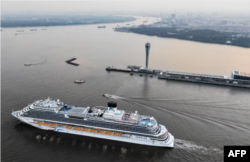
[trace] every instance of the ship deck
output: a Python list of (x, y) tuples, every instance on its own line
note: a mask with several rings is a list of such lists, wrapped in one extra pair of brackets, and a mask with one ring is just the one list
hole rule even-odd
[[(130, 117), (134, 115), (132, 112), (121, 110), (119, 110), (119, 113), (114, 113), (120, 116), (123, 111), (124, 113), (124, 114), (121, 119), (122, 120), (117, 120), (107, 119), (103, 117), (96, 116), (92, 116), (91, 114), (96, 112), (96, 110), (95, 110), (91, 113), (86, 112), (89, 110), (88, 107), (82, 107), (68, 106), (71, 108), (67, 110), (63, 109), (60, 109), (58, 113), (61, 114), (66, 114), (70, 116), (75, 116), (85, 118), (91, 118), (94, 120), (98, 120), (110, 122), (116, 122), (126, 124), (131, 124), (146, 127), (146, 126), (149, 122), (147, 119), (152, 119), (152, 117), (148, 115), (143, 115), (139, 114), (138, 113), (139, 117), (137, 121), (129, 121)], [(106, 110), (107, 112), (108, 107), (97, 106), (97, 107), (90, 108), (93, 110), (94, 109), (103, 109), (105, 113)], [(155, 126), (157, 123), (155, 119), (151, 120), (150, 120), (150, 123), (153, 125), (151, 126)]]
[[(81, 107), (68, 105), (64, 106), (59, 107), (61, 108), (56, 108), (57, 112), (52, 110), (56, 109), (54, 108), (56, 107), (50, 107), (49, 104), (53, 105), (55, 103), (53, 103), (49, 101), (40, 101), (35, 103), (30, 110), (24, 113), (23, 116), (48, 120), (53, 120), (63, 122), (71, 122), (79, 124), (83, 123), (80, 121), (74, 121), (70, 119), (77, 119), (104, 122), (131, 125), (143, 127), (150, 127), (155, 128), (156, 124), (157, 126), (157, 121), (151, 116), (147, 115), (143, 115), (123, 110), (118, 110), (113, 113), (114, 117), (110, 118), (105, 118), (103, 114), (108, 114), (108, 107), (98, 106), (90, 108), (91, 107)], [(96, 113), (101, 111), (102, 115), (96, 115)], [(42, 108), (42, 104), (46, 105), (47, 107)], [(118, 118), (115, 117), (118, 116)], [(91, 114), (90, 112), (91, 109)]]
[(122, 122), (118, 122), (110, 120), (105, 119), (101, 117), (91, 118), (87, 118), (87, 120), (85, 120), (86, 118), (81, 117), (67, 118), (66, 118), (64, 114), (52, 112), (53, 111), (42, 111), (34, 109), (32, 109), (20, 115), (23, 117), (27, 117), (35, 119), (37, 121), (45, 121), (58, 124), (59, 123), (74, 126), (82, 126), (93, 127), (103, 129), (108, 129), (120, 131), (126, 131), (136, 133), (151, 134), (151, 131), (156, 132), (152, 134), (157, 133), (158, 127), (153, 128), (149, 129), (145, 126), (141, 126), (141, 124), (131, 124)]

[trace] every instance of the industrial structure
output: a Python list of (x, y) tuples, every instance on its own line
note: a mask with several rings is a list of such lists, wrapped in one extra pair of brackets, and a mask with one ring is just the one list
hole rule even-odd
[(151, 44), (150, 43), (146, 43), (145, 45), (146, 53), (146, 69), (148, 69), (148, 62), (149, 52)]

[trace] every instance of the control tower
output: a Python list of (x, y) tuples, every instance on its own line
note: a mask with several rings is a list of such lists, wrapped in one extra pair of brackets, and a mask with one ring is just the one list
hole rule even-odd
[(145, 45), (146, 51), (146, 69), (148, 69), (148, 62), (149, 52), (151, 44), (150, 43), (146, 43)]

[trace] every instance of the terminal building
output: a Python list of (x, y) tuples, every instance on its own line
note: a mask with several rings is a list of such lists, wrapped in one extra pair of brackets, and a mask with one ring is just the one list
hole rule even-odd
[(232, 79), (246, 80), (250, 80), (250, 73), (236, 71), (232, 71), (232, 75), (231, 73)]

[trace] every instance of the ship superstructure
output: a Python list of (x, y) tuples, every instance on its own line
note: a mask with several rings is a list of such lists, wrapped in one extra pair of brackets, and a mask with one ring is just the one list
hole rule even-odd
[(53, 100), (49, 98), (44, 100), (38, 100), (19, 111), (12, 112), (12, 115), (24, 122), (38, 128), (48, 130), (67, 133), (113, 140), (132, 143), (152, 146), (167, 147), (174, 147), (174, 137), (168, 131), (165, 126), (158, 124), (156, 119), (152, 116), (139, 114), (137, 111), (133, 112), (122, 110), (118, 110), (116, 102), (109, 102), (107, 107), (102, 106), (88, 107), (81, 107), (70, 105), (65, 104), (59, 100)]

